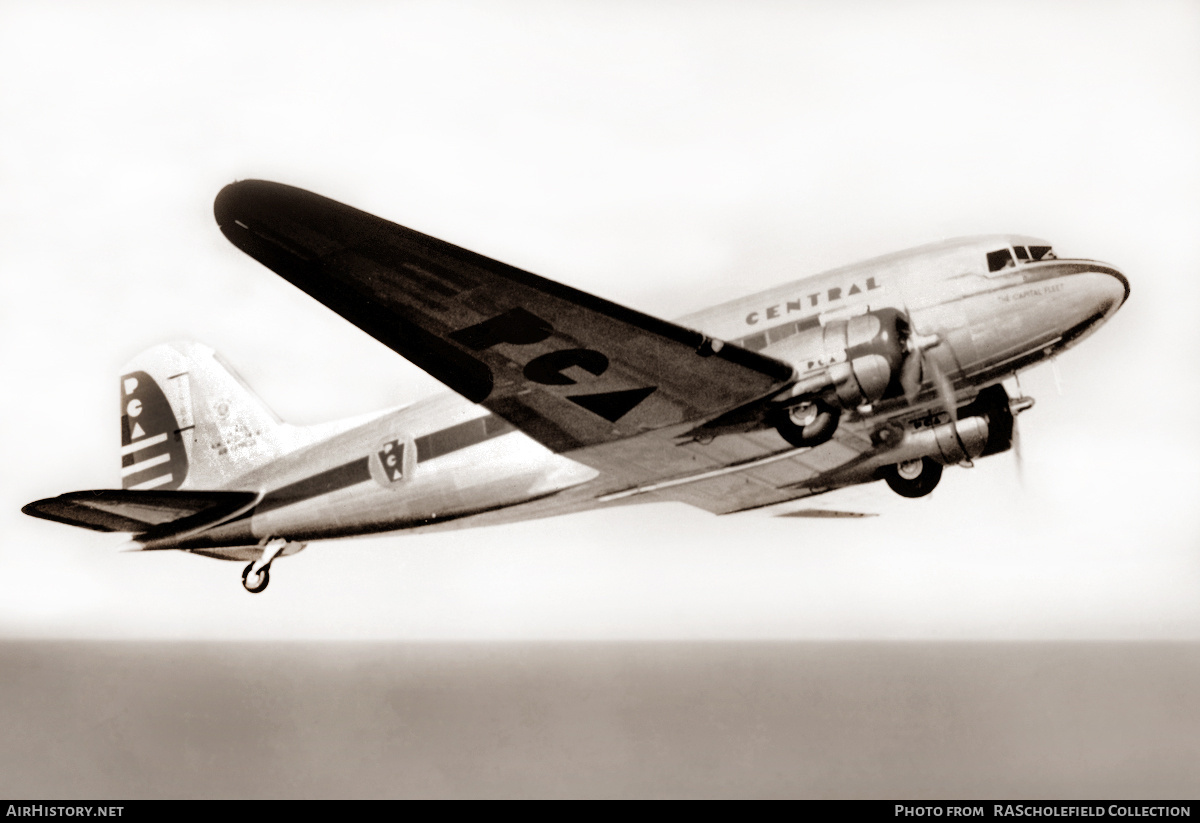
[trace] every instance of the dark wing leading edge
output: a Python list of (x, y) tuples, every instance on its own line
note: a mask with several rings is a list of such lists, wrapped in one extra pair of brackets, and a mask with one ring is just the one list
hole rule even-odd
[(213, 208), (222, 233), (239, 248), (468, 399), (480, 403), (557, 453), (610, 442), (681, 423), (697, 422), (776, 393), (794, 379), (791, 365), (732, 345), (715, 344), (702, 334), (615, 304), (455, 246), (303, 190), (270, 182), (250, 180), (231, 184), (219, 193)]

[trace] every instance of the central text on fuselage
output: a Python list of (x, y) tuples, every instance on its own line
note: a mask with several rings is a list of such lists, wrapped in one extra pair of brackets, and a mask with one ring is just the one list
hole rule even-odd
[(799, 299), (775, 304), (760, 311), (751, 311), (744, 320), (749, 325), (757, 325), (761, 319), (773, 320), (791, 313), (802, 312), (823, 304), (828, 304), (855, 295), (880, 288), (873, 277), (868, 277), (861, 286), (857, 283), (852, 283), (849, 288), (835, 287), (809, 294)]

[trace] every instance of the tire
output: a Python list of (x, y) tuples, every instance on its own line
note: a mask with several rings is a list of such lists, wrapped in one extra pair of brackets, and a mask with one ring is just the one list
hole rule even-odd
[(269, 565), (263, 568), (259, 574), (259, 579), (257, 583), (252, 585), (249, 581), (249, 577), (255, 563), (250, 563), (244, 570), (242, 576), (242, 582), (245, 589), (251, 593), (260, 593), (269, 585)]
[(910, 463), (890, 465), (883, 470), (882, 475), (891, 489), (901, 496), (908, 498), (918, 498), (929, 494), (939, 484), (943, 471), (943, 465), (929, 457), (925, 457), (920, 460), (919, 471), (914, 472)]
[(779, 433), (787, 442), (796, 447), (813, 447), (826, 442), (831, 439), (837, 428), (840, 418), (840, 409), (828, 405), (822, 401), (816, 400), (808, 406), (797, 406), (777, 412), (771, 422)]

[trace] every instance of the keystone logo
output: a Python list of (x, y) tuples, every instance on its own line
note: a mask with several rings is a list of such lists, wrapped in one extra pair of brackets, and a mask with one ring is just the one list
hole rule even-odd
[(381, 450), (377, 453), (385, 475), (390, 482), (395, 482), (401, 480), (403, 476), (403, 444), (398, 440), (393, 440), (386, 443)]

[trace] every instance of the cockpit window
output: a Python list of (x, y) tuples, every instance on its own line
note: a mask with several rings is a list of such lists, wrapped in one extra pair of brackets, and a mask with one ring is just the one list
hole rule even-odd
[(1000, 249), (987, 253), (988, 269), (989, 273), (995, 273), (1026, 263), (1057, 259), (1051, 246), (1043, 245), (1015, 245), (1009, 248)]
[(997, 272), (1015, 265), (1011, 252), (1008, 248), (998, 250), (987, 253), (988, 268), (989, 272)]

